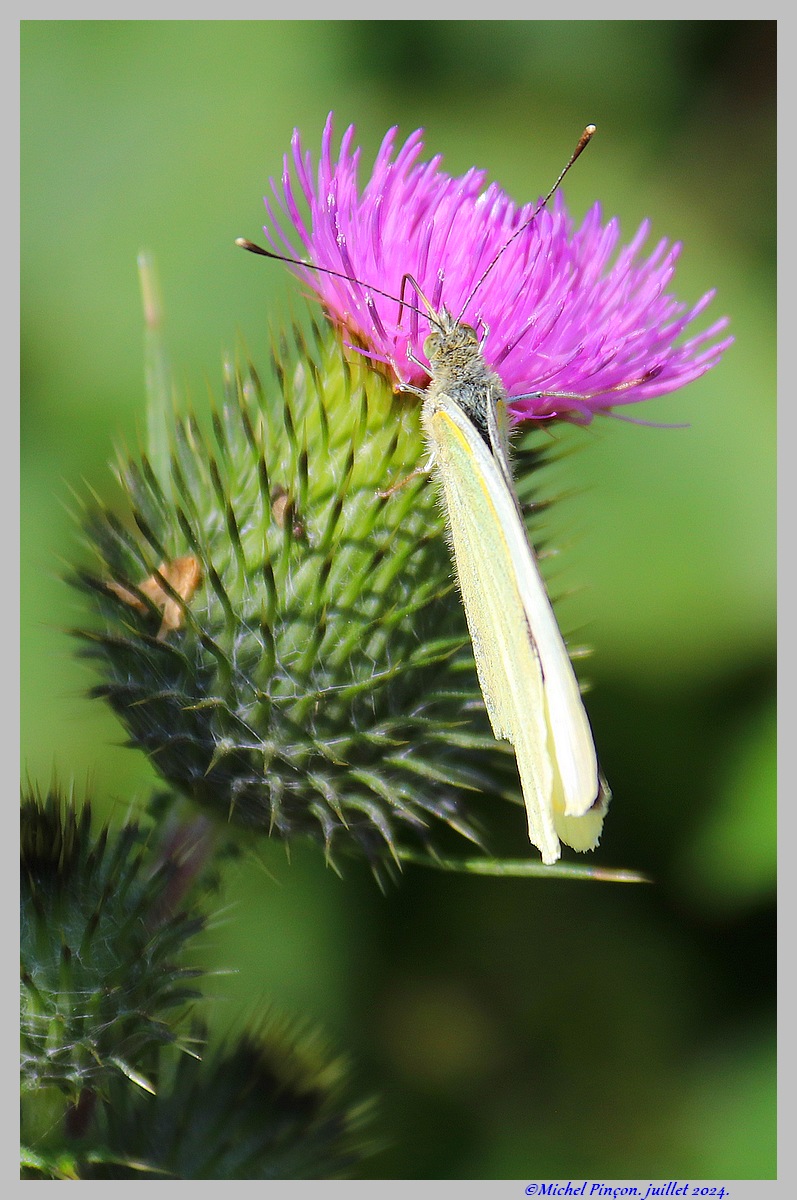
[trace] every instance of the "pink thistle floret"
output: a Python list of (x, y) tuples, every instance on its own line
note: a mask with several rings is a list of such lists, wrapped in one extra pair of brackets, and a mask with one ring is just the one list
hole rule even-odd
[(399, 302), (404, 276), (411, 275), (435, 310), (442, 307), (480, 331), (486, 363), (500, 375), (516, 420), (559, 415), (586, 422), (596, 413), (665, 394), (701, 376), (715, 365), (733, 338), (718, 338), (728, 321), (724, 318), (685, 339), (683, 335), (714, 297), (710, 291), (690, 309), (668, 292), (681, 246), (661, 240), (646, 259), (640, 256), (650, 228), (645, 221), (629, 245), (620, 249), (618, 220), (603, 224), (598, 202), (575, 230), (560, 194), (514, 239), (472, 295), (487, 266), (537, 208), (533, 203), (518, 208), (494, 182), (485, 188), (485, 172), (473, 168), (456, 179), (439, 170), (440, 155), (422, 163), (422, 130), (417, 130), (395, 151), (396, 127), (386, 133), (365, 188), (358, 188), (359, 149), (352, 149), (354, 126), (344, 132), (338, 156), (333, 155), (331, 113), (325, 126), (317, 171), (294, 131), (291, 156), (285, 157), (281, 186), (271, 180), (273, 196), (265, 199), (270, 224), (264, 231), (273, 250), (343, 274), (344, 279), (302, 266), (295, 268), (319, 296), (329, 315), (369, 357), (387, 365), (395, 383), (425, 387), (430, 375), (407, 354), (424, 361), (423, 342), (431, 327), (413, 287), (404, 284), (404, 307)]

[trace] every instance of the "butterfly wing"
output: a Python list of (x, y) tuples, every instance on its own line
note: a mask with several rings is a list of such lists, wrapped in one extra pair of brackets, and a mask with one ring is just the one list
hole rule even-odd
[(520, 522), (522, 536), (512, 541), (518, 552), (515, 559), (521, 590), (542, 665), (553, 738), (562, 778), (566, 815), (582, 816), (596, 799), (596, 785), (608, 804), (609, 792), (599, 773), (591, 728), (584, 708), (578, 683), (525, 531), (525, 526), (514, 488), (509, 457), (509, 424), (505, 402), (487, 404), (487, 428), (492, 452)]
[(592, 736), (575, 676), (531, 549), (512, 486), (506, 451), (492, 453), (474, 425), (451, 397), (439, 393), (424, 402), (423, 422), (442, 483), (451, 544), (481, 687), (494, 733), (514, 746), (526, 806), (530, 840), (540, 851), (544, 862), (553, 863), (560, 857), (560, 839), (580, 850), (594, 847), (599, 839), (605, 807)]

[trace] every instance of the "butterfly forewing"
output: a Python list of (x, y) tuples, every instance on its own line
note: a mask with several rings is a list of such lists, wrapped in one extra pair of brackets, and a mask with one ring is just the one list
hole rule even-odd
[(560, 857), (559, 837), (583, 850), (596, 844), (601, 830), (598, 813), (590, 814), (582, 829), (573, 819), (587, 813), (599, 793), (598, 774), (593, 742), (573, 671), (525, 533), (525, 529), (513, 491), (505, 447), (493, 454), (478, 431), (453, 398), (439, 393), (424, 402), (423, 421), (442, 483), (452, 548), (482, 691), (495, 735), (509, 740), (515, 750), (527, 810), (530, 840), (539, 848), (544, 862), (551, 863)]
[(504, 401), (488, 403), (486, 424), (493, 458), (500, 469), (505, 495), (500, 506), (508, 544), (511, 550), (517, 583), (541, 663), (553, 741), (562, 782), (564, 810), (567, 815), (579, 817), (586, 813), (598, 797), (601, 787), (593, 736), (581, 697), (578, 683), (532, 550), (529, 544), (521, 512), (514, 489), (509, 459), (508, 424)]
[[(507, 739), (515, 749), (526, 805), (530, 840), (538, 847), (545, 862), (555, 862), (560, 853), (550, 807), (554, 775), (546, 744), (547, 733), (541, 668), (526, 628), (526, 618), (519, 593), (512, 586), (512, 557), (503, 541), (490, 496), (479, 471), (473, 471), (473, 437), (479, 440), (486, 461), (490, 457), (476, 429), (451, 399), (439, 396), (434, 409), (424, 408), (424, 422), (441, 476), (453, 554), (482, 692), (495, 736)], [(489, 558), (485, 553), (485, 530), (493, 543)], [(524, 719), (519, 720), (521, 694)]]

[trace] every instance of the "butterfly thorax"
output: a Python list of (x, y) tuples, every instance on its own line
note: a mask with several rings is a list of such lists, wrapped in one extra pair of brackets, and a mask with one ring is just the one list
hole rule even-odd
[(485, 362), (479, 338), (474, 328), (454, 320), (444, 307), (422, 347), (430, 365), (431, 381), (426, 392), (427, 398), (432, 401), (439, 395), (445, 394), (456, 402), (487, 440), (487, 407), (507, 398), (501, 379)]

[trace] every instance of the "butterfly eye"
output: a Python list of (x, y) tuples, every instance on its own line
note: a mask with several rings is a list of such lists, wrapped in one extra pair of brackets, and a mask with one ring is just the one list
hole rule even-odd
[(439, 335), (432, 333), (427, 336), (423, 344), (423, 353), (430, 361), (438, 349), (440, 340)]

